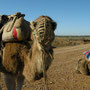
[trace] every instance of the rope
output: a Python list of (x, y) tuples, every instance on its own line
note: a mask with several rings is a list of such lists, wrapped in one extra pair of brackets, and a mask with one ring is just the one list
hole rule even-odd
[(17, 16), (15, 16), (10, 26), (11, 27), (7, 27), (10, 29), (7, 29), (7, 32), (10, 32), (12, 29), (15, 22), (17, 18)]
[(42, 54), (43, 66), (43, 70), (44, 82), (45, 90), (48, 90), (48, 86), (47, 79), (47, 75), (45, 65), (45, 52), (42, 48)]

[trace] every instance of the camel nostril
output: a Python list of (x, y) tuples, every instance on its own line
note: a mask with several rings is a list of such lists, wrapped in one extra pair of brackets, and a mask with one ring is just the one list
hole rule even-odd
[(36, 73), (34, 80), (38, 80), (42, 78), (43, 77), (43, 73), (40, 74)]

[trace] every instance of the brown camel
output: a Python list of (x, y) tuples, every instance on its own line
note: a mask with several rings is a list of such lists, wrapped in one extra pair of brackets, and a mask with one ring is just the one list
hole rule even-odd
[[(45, 43), (45, 37), (47, 33), (47, 30), (48, 28), (46, 28), (46, 33), (44, 30), (43, 32), (44, 36), (43, 34), (43, 40), (40, 40), (40, 39), (42, 35), (40, 34), (42, 34), (39, 30), (40, 27), (38, 27), (38, 23), (36, 22), (32, 22), (34, 23), (30, 25), (33, 25), (33, 27), (31, 26), (33, 34), (32, 33), (33, 43), (31, 47), (30, 45), (27, 41), (25, 42), (17, 42), (5, 43), (5, 46), (3, 50), (3, 59), (1, 56), (0, 65), (1, 63), (0, 67), (0, 71), (4, 73), (5, 75), (5, 82), (8, 90), (22, 90), (22, 87), (24, 79), (25, 77), (29, 82), (32, 81), (39, 80), (40, 78), (45, 77), (45, 81), (46, 79), (46, 72), (51, 64), (51, 63), (53, 59), (52, 56), (53, 58), (53, 51), (51, 45), (52, 39), (51, 37), (51, 41), (49, 37), (50, 43), (47, 41)], [(48, 26), (48, 24), (44, 24), (45, 27), (49, 27), (49, 31), (50, 30), (53, 30), (51, 31), (54, 36), (54, 31), (56, 27), (56, 23), (52, 20), (46, 16), (46, 18), (44, 15), (45, 20), (47, 20), (49, 24)], [(17, 86), (16, 88), (16, 83), (15, 81), (17, 78)], [(47, 18), (49, 19), (46, 19)], [(37, 27), (39, 28), (36, 28)]]
[(82, 58), (78, 61), (76, 69), (77, 73), (83, 74), (86, 75), (90, 75), (90, 62), (87, 61), (87, 58), (84, 57)]

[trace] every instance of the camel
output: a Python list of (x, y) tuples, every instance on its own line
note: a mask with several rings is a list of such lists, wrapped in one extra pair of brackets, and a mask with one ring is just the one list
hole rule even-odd
[(77, 73), (85, 75), (90, 75), (90, 64), (84, 56), (83, 58), (79, 59), (77, 64), (76, 71)]
[[(24, 81), (24, 79), (26, 79), (30, 82), (31, 81), (35, 81), (41, 79), (43, 76), (45, 79), (45, 85), (47, 81), (46, 82), (47, 75), (46, 73), (50, 66), (53, 60), (53, 51), (51, 45), (48, 43), (43, 43), (44, 41), (44, 39), (39, 41), (39, 39), (42, 37), (39, 37), (37, 32), (39, 32), (37, 28), (37, 30), (33, 27), (35, 27), (35, 23), (33, 23), (32, 32), (33, 43), (31, 46), (28, 41), (22, 42), (11, 42), (5, 43), (5, 46), (3, 50), (3, 57), (0, 58), (0, 72), (3, 72), (5, 76), (5, 81), (7, 88), (7, 90), (22, 90), (22, 86)], [(51, 28), (50, 30), (53, 30), (53, 34), (56, 26), (56, 23), (52, 20), (51, 20), (47, 17), (49, 19), (49, 23)], [(45, 36), (47, 32), (44, 32), (44, 36)], [(17, 87), (16, 84), (16, 79), (17, 81)], [(45, 88), (47, 89), (47, 85)]]

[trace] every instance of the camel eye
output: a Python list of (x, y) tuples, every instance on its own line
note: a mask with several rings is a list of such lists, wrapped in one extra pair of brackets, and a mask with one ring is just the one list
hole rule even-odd
[(34, 27), (36, 27), (37, 23), (34, 23)]

